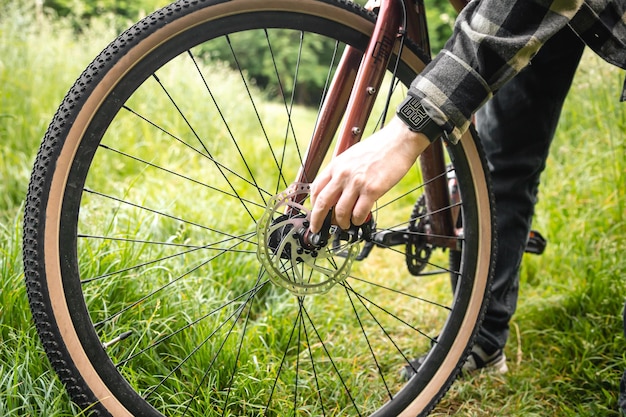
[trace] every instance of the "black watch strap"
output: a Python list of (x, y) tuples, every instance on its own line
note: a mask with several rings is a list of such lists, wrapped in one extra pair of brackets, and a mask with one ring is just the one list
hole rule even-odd
[(443, 129), (430, 118), (422, 105), (420, 100), (409, 95), (397, 108), (396, 115), (408, 126), (411, 131), (422, 133), (432, 142), (439, 138), (443, 133)]

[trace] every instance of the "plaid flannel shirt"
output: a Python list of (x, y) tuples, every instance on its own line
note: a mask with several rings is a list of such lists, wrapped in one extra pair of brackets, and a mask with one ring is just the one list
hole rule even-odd
[[(568, 24), (584, 42), (607, 61), (626, 70), (626, 0), (474, 0), (467, 5), (458, 17), (453, 35), (444, 48), (413, 82), (409, 91), (409, 95), (419, 98), (432, 119), (444, 128), (452, 142), (456, 142), (469, 126), (471, 117), (500, 87), (526, 66), (541, 47), (549, 38)], [(626, 100), (626, 83), (622, 95), (622, 101)]]

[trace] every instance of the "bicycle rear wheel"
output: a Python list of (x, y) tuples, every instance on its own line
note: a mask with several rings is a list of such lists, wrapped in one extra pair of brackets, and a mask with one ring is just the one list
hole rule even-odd
[[(238, 0), (230, 1), (180, 1), (143, 19), (108, 46), (83, 73), (58, 109), (41, 146), (30, 183), (24, 219), (24, 263), (30, 306), (48, 357), (76, 403), (100, 415), (205, 415), (425, 415), (452, 383), (471, 342), (485, 302), (492, 255), (490, 195), (481, 148), (470, 133), (448, 151), (449, 170), (455, 171), (462, 200), (446, 210), (461, 210), (463, 233), (453, 235), (462, 256), (459, 271), (448, 271), (446, 251), (427, 243), (428, 213), (411, 218), (423, 199), (421, 173), (417, 167), (377, 205), (373, 249), (363, 260), (336, 250), (328, 260), (330, 267), (350, 263), (338, 282), (319, 290), (298, 291), (277, 284), (256, 254), (268, 241), (259, 237), (257, 223), (277, 212), (276, 198), (296, 177), (327, 85), (345, 44), (364, 50), (376, 17), (349, 2), (330, 0)], [(426, 57), (410, 45), (403, 52), (398, 77), (406, 86), (423, 67)], [(428, 351), (428, 359), (409, 382), (403, 381), (399, 372), (409, 359)], [(419, 272), (408, 273), (405, 244), (423, 248)], [(459, 276), (454, 294), (449, 291), (449, 272)], [(263, 54), (249, 55), (252, 42), (263, 44)], [(278, 263), (284, 273), (302, 267)], [(398, 87), (393, 100), (400, 100), (406, 91)]]

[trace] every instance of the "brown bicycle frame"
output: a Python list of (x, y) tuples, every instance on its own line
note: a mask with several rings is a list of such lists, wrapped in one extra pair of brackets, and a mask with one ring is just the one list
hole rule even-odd
[[(373, 33), (364, 54), (349, 45), (344, 51), (323, 104), (312, 138), (297, 179), (298, 182), (310, 182), (317, 174), (330, 147), (335, 132), (339, 129), (338, 140), (332, 156), (338, 155), (360, 140), (382, 82), (393, 52), (398, 49), (398, 41), (404, 32), (407, 38), (419, 46), (426, 54), (430, 53), (424, 5), (420, 0), (370, 0), (365, 8), (372, 11), (377, 11), (378, 16)], [(423, 176), (427, 206), (431, 219), (431, 227), (428, 240), (437, 245), (455, 249), (458, 241), (448, 236), (455, 236), (455, 227), (451, 211), (445, 209), (450, 207), (450, 197), (448, 188), (442, 140), (438, 140), (429, 146), (419, 158)], [(458, 11), (464, 6), (466, 0), (449, 0)], [(405, 28), (401, 26), (402, 2), (407, 15)], [(342, 116), (344, 121), (340, 126)]]

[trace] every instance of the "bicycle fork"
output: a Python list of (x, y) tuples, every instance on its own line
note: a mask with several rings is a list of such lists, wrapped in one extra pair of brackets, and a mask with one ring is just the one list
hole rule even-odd
[[(383, 79), (394, 46), (400, 23), (398, 6), (395, 1), (382, 1), (379, 10), (379, 16), (365, 54), (353, 47), (347, 46), (343, 54), (323, 103), (319, 118), (296, 182), (308, 182), (316, 176), (329, 149), (335, 133), (339, 129), (338, 141), (332, 156), (336, 156), (358, 142), (361, 138), (365, 124), (369, 117)], [(340, 125), (343, 115), (344, 123)], [(378, 0), (370, 3), (379, 3)]]
[[(378, 18), (371, 38), (364, 54), (353, 47), (347, 46), (340, 61), (327, 94), (324, 99), (320, 114), (296, 181), (300, 183), (310, 182), (317, 175), (334, 137), (334, 132), (339, 132), (333, 156), (338, 155), (361, 140), (363, 132), (393, 53), (401, 54), (402, 38), (405, 34), (420, 45), (424, 51), (429, 51), (429, 45), (423, 4), (407, 0), (371, 0), (366, 6), (369, 10), (378, 11)], [(455, 236), (455, 223), (450, 210), (446, 210), (450, 205), (450, 201), (442, 141), (436, 141), (420, 156), (420, 164), (424, 178), (426, 203), (430, 219), (429, 242), (436, 246), (457, 249), (458, 240), (451, 236)], [(415, 7), (421, 22), (410, 21), (402, 22), (402, 17), (406, 15), (401, 8)]]

